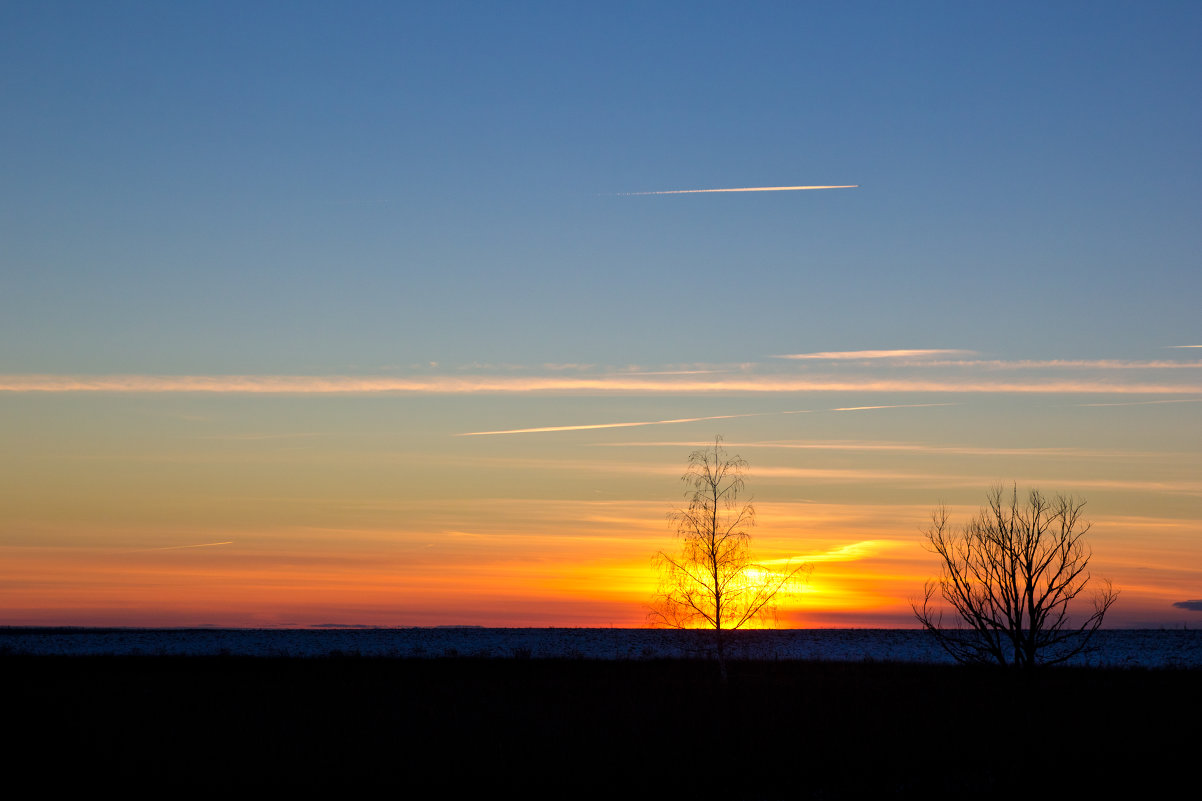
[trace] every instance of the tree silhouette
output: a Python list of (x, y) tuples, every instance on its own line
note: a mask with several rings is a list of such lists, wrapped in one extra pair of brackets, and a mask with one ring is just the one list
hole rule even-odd
[(748, 528), (754, 525), (755, 511), (751, 502), (739, 504), (739, 496), (743, 491), (747, 462), (738, 456), (728, 457), (718, 436), (713, 446), (691, 452), (683, 479), (689, 501), (687, 508), (675, 510), (668, 515), (683, 546), (677, 556), (661, 551), (654, 557), (661, 571), (660, 584), (652, 604), (650, 621), (655, 625), (677, 628), (705, 628), (713, 631), (722, 676), (725, 681), (725, 633), (775, 616), (775, 601), (808, 573), (809, 565), (788, 563), (780, 570), (754, 561), (750, 554)]
[[(1091, 525), (1080, 517), (1084, 502), (1062, 494), (1050, 499), (1032, 489), (1025, 504), (1019, 502), (1016, 486), (1007, 502), (1001, 486), (990, 492), (988, 506), (960, 530), (950, 527), (946, 507), (936, 508), (925, 534), (931, 550), (941, 558), (941, 577), (925, 583), (923, 602), (911, 604), (916, 618), (950, 655), (961, 663), (993, 663), (1026, 667), (1063, 662), (1084, 651), (1119, 593), (1107, 580), (1092, 598), (1092, 612), (1074, 620), (1068, 607), (1085, 589), (1091, 578), (1087, 568), (1092, 552), (1083, 540)], [(956, 614), (962, 625), (946, 628), (934, 601), (937, 593)]]

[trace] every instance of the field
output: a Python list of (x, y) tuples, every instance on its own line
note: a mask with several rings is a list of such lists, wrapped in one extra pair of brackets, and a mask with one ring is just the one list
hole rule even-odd
[(5, 753), (11, 770), (34, 771), (54, 785), (141, 787), (169, 794), (187, 789), (290, 788), (341, 792), (378, 788), (441, 797), (461, 788), (491, 798), (510, 788), (525, 797), (638, 797), (664, 795), (711, 798), (969, 797), (1110, 792), (1123, 780), (1152, 792), (1190, 769), (1196, 740), (1190, 731), (1202, 702), (1202, 670), (1063, 668), (1029, 674), (941, 665), (734, 660), (724, 687), (712, 661), (479, 658), (396, 659), (352, 656), (319, 658), (40, 656), (0, 656), (0, 670), (11, 690), (6, 719), (19, 742)]

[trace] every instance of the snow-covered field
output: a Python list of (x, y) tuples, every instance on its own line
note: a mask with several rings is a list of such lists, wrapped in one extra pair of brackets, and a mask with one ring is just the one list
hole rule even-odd
[[(0, 653), (82, 655), (223, 655), (315, 657), (345, 655), (400, 657), (482, 657), (628, 659), (683, 658), (705, 652), (711, 640), (702, 633), (642, 629), (536, 628), (514, 629), (455, 627), (334, 630), (234, 629), (38, 629), (0, 628)], [(735, 632), (731, 639), (733, 657), (844, 661), (895, 661), (941, 663), (951, 661), (925, 633), (911, 630), (821, 629)], [(1095, 635), (1096, 650), (1078, 663), (1105, 666), (1136, 667), (1202, 667), (1202, 631), (1170, 630), (1106, 630)]]

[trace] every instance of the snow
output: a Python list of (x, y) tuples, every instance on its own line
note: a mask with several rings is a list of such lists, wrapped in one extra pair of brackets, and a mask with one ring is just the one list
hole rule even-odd
[[(0, 654), (85, 655), (209, 655), (323, 657), (343, 655), (416, 658), (455, 657), (631, 659), (682, 658), (707, 653), (712, 639), (705, 633), (647, 629), (434, 627), (337, 630), (323, 629), (44, 629), (0, 628)], [(923, 631), (866, 629), (796, 629), (733, 632), (729, 638), (731, 658), (947, 663), (951, 660)], [(1095, 651), (1075, 661), (1079, 664), (1125, 667), (1202, 667), (1202, 630), (1102, 630), (1095, 635)]]

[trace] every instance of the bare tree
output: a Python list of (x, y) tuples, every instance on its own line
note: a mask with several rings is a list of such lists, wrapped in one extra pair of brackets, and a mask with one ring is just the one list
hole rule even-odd
[(677, 628), (700, 628), (713, 630), (722, 676), (725, 681), (725, 633), (765, 619), (775, 619), (776, 601), (808, 573), (809, 565), (787, 563), (781, 569), (755, 562), (750, 555), (748, 528), (754, 525), (755, 511), (751, 502), (739, 504), (739, 496), (743, 491), (747, 462), (738, 456), (728, 457), (718, 436), (713, 446), (691, 452), (687, 469), (682, 478), (689, 501), (687, 508), (675, 510), (668, 515), (683, 545), (678, 556), (661, 551), (655, 557), (661, 571), (661, 581), (651, 608), (650, 621), (655, 625)]
[[(1060, 494), (1051, 499), (1032, 489), (1025, 504), (1020, 504), (1016, 486), (1007, 500), (1001, 486), (990, 492), (988, 506), (960, 530), (951, 528), (946, 507), (937, 508), (925, 533), (930, 549), (942, 559), (940, 578), (925, 583), (923, 602), (911, 604), (916, 618), (950, 655), (961, 663), (993, 663), (1026, 667), (1063, 662), (1084, 651), (1118, 594), (1107, 579), (1092, 597), (1092, 611), (1070, 616), (1069, 605), (1084, 592), (1091, 578), (1087, 567), (1093, 553), (1083, 539), (1091, 526), (1081, 518), (1084, 501)], [(937, 593), (961, 620), (957, 627), (945, 627), (934, 600)]]

